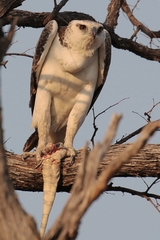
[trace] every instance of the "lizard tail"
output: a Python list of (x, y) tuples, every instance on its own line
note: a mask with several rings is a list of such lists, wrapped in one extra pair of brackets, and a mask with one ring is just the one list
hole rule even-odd
[(43, 164), (42, 174), (43, 176), (43, 209), (41, 225), (40, 230), (40, 236), (43, 237), (46, 229), (46, 227), (48, 220), (49, 215), (55, 198), (57, 186), (60, 176), (60, 163), (56, 162), (52, 162), (52, 164), (50, 159), (45, 159), (44, 163)]

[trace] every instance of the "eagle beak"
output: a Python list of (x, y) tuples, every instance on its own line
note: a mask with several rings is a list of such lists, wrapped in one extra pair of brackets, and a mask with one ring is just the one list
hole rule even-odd
[(92, 36), (95, 38), (97, 34), (97, 29), (98, 28), (94, 27), (92, 29)]

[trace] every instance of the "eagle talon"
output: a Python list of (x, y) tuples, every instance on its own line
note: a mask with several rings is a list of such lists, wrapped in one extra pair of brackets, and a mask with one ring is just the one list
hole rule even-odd
[(67, 150), (67, 156), (70, 157), (70, 162), (69, 166), (72, 166), (74, 163), (76, 154), (76, 150), (74, 148), (70, 147), (68, 147)]
[(70, 157), (70, 164), (69, 165), (70, 167), (74, 164), (75, 160), (75, 156), (76, 155)]
[(36, 151), (32, 152), (23, 152), (21, 156), (22, 156), (22, 160), (25, 161), (26, 159), (30, 157), (34, 157), (36, 155)]

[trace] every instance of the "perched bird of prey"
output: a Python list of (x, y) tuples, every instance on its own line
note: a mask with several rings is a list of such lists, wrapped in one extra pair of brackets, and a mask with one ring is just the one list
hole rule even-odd
[(75, 157), (75, 151), (73, 145), (73, 141), (76, 134), (83, 122), (88, 112), (91, 108), (98, 96), (103, 86), (109, 69), (111, 53), (111, 43), (109, 34), (103, 27), (103, 25), (97, 22), (86, 20), (73, 20), (66, 26), (58, 27), (57, 21), (51, 20), (45, 27), (41, 35), (37, 45), (32, 66), (30, 100), (30, 105), (33, 114), (32, 121), (32, 127), (36, 129), (36, 130), (27, 141), (24, 147), (24, 152), (30, 151), (34, 147), (36, 147), (36, 157), (38, 161), (41, 157), (42, 153), (48, 143), (53, 143), (62, 142), (71, 157)]

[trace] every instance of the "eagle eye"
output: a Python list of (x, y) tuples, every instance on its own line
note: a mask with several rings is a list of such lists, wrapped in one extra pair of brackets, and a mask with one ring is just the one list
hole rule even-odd
[(80, 24), (79, 25), (79, 29), (81, 30), (85, 30), (87, 28), (86, 25)]
[(97, 33), (98, 34), (99, 34), (103, 31), (103, 27), (102, 26), (98, 28)]

